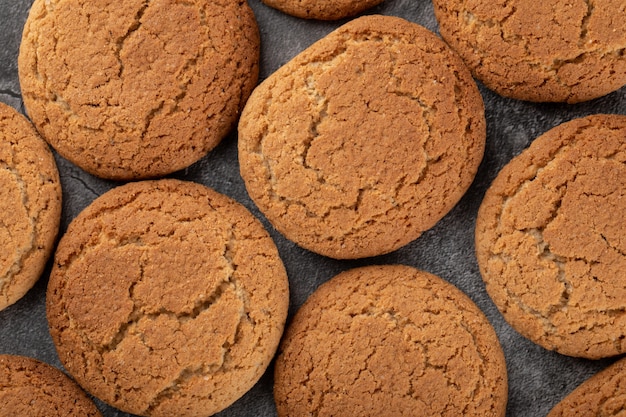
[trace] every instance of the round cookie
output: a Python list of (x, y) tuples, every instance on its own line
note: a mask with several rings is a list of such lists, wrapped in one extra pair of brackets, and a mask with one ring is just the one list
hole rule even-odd
[(62, 363), (82, 387), (104, 401), (126, 412), (146, 416), (209, 416), (227, 407), (249, 390), (262, 375), (274, 354), (283, 331), (289, 300), (287, 276), (273, 241), (259, 222), (242, 206), (231, 199), (199, 184), (174, 180), (158, 180), (131, 183), (111, 190), (98, 198), (73, 220), (58, 246), (47, 292), (47, 315), (53, 340)]
[(250, 196), (278, 231), (304, 248), (334, 258), (362, 258), (390, 252), (413, 240), (443, 217), (458, 201), (470, 185), (482, 159), (485, 141), (485, 124), (483, 103), (474, 81), (459, 59), (435, 34), (418, 25), (392, 16), (365, 16), (349, 22), (311, 46), (269, 77), (255, 89), (244, 109), (239, 124), (239, 150), (240, 170)]
[(63, 156), (90, 173), (105, 178), (123, 180), (162, 176), (190, 165), (209, 152), (233, 127), (248, 95), (257, 82), (259, 55), (259, 33), (253, 13), (244, 0), (195, 0), (183, 2), (172, 0), (130, 0), (122, 2), (110, 0), (35, 0), (25, 25), (18, 61), (21, 91), (28, 114), (44, 138)]
[(597, 374), (593, 376), (578, 387), (553, 408), (546, 417), (565, 417), (569, 416), (586, 417), (599, 417), (620, 416), (626, 408), (626, 359), (621, 359)]
[(318, 288), (298, 311), (285, 333), (276, 362), (274, 394), (279, 417), (293, 417), (317, 415), (332, 416), (433, 416), (437, 415), (504, 416), (507, 399), (507, 378), (504, 357), (494, 330), (478, 307), (462, 292), (437, 276), (402, 265), (358, 267), (341, 273)]
[(293, 16), (306, 19), (331, 20), (335, 20), (354, 15), (381, 3), (384, 0), (281, 0), (262, 0), (265, 4)]
[(626, 55), (623, 50), (626, 43), (626, 11), (623, 0), (557, 0), (538, 2), (534, 0), (500, 0), (496, 1), (470, 0), (433, 0), (434, 8), (441, 35), (461, 56), (476, 78), (501, 95), (517, 99), (539, 102), (565, 102), (574, 103), (589, 100), (605, 95), (626, 85)]
[(54, 158), (48, 147), (25, 117), (11, 107), (0, 103), (0, 310), (16, 302), (31, 288), (39, 278), (52, 251), (58, 231), (62, 207), (61, 201), (62, 197), (60, 179)]
[(47, 364), (31, 358), (11, 355), (0, 355), (0, 415), (18, 417), (101, 417), (101, 414), (93, 403), (77, 385), (61, 371)]
[(478, 213), (476, 228), (476, 249), (479, 266), (489, 294), (508, 322), (524, 336), (546, 348), (567, 355), (593, 359), (626, 353), (626, 222), (626, 115), (593, 115), (561, 124), (537, 138), (529, 147), (502, 169), (488, 190)]

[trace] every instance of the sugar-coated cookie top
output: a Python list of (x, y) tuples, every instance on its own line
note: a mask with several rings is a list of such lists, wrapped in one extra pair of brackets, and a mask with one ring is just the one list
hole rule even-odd
[(100, 177), (123, 180), (161, 176), (189, 166), (210, 151), (233, 127), (247, 97), (258, 80), (259, 34), (254, 15), (245, 0), (194, 0), (182, 2), (173, 0), (89, 0), (35, 0), (25, 25), (18, 62), (21, 91), (28, 114), (42, 135), (60, 154), (85, 170)]
[(494, 330), (478, 307), (459, 290), (439, 277), (403, 265), (386, 265), (352, 269), (338, 275), (318, 288), (297, 313), (285, 334), (276, 363), (274, 393), (279, 417), (330, 416), (408, 416), (504, 416), (507, 400), (507, 378), (504, 357)]
[(58, 231), (61, 214), (61, 186), (58, 172), (54, 158), (47, 145), (26, 118), (7, 105), (0, 103), (0, 310), (14, 303), (26, 293), (39, 278), (51, 253)]
[(239, 203), (198, 184), (173, 179), (130, 183), (105, 193), (84, 210), (71, 224), (59, 244), (47, 292), (47, 313), (52, 337), (64, 366), (83, 387), (102, 400), (126, 412), (148, 416), (209, 416), (230, 405), (257, 382), (272, 358), (281, 337), (289, 301), (287, 276), (274, 244), (260, 223)]
[(518, 99), (542, 102), (580, 102), (603, 96), (626, 85), (626, 10), (623, 0), (498, 0), (494, 1), (476, 0), (433, 0), (441, 36), (458, 52), (477, 78), (501, 95)]
[(482, 159), (485, 140), (485, 120), (482, 100), (474, 81), (460, 60), (435, 34), (416, 24), (391, 16), (366, 16), (351, 21), (309, 47), (269, 77), (255, 89), (242, 114), (239, 125), (239, 155), (241, 174), (251, 197), (276, 228), (288, 238), (312, 251), (335, 258), (360, 258), (390, 252), (413, 240), (443, 217), (458, 201), (471, 183)]
[(626, 213), (626, 115), (593, 115), (564, 123), (543, 134), (500, 172), (487, 192), (478, 214), (476, 229), (476, 247), (480, 268), (490, 296), (512, 326), (525, 336), (544, 347), (567, 355), (594, 358), (616, 355), (626, 352)]

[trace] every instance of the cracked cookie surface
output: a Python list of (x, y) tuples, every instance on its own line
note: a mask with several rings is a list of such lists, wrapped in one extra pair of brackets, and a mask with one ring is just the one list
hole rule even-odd
[(438, 277), (407, 266), (388, 265), (357, 268), (341, 273), (318, 288), (298, 311), (287, 329), (276, 361), (274, 394), (279, 416), (435, 416), (504, 416), (507, 400), (507, 378), (504, 357), (494, 330), (478, 307), (460, 290)]
[(530, 147), (504, 167), (487, 192), (478, 214), (476, 229), (476, 248), (479, 265), (488, 292), (509, 323), (524, 336), (548, 349), (567, 355), (591, 358), (599, 358), (626, 353), (626, 222), (626, 115), (592, 115), (559, 125), (537, 138)]
[(586, 417), (606, 417), (622, 415), (626, 407), (626, 358), (616, 362), (590, 378), (569, 394), (551, 410), (547, 417), (565, 417), (569, 416)]
[(605, 95), (626, 85), (626, 4), (621, 0), (556, 0), (539, 2), (532, 0), (500, 0), (494, 1), (470, 0), (434, 0), (434, 7), (441, 35), (461, 56), (476, 78), (501, 95), (517, 99), (541, 102), (581, 102)]
[(63, 156), (90, 173), (101, 177), (122, 180), (162, 176), (190, 165), (209, 152), (233, 127), (248, 95), (257, 82), (259, 54), (259, 34), (254, 15), (245, 0), (192, 1), (164, 0), (132, 0), (121, 2), (109, 0), (35, 0), (24, 29), (18, 62), (22, 95), (28, 114), (44, 138)]
[(435, 35), (423, 27), (399, 18), (387, 16), (366, 16), (351, 21), (311, 46), (269, 77), (254, 90), (242, 114), (239, 124), (239, 150), (240, 170), (250, 196), (276, 229), (289, 239), (312, 251), (335, 258), (360, 258), (390, 252), (413, 240), (443, 217), (458, 201), (470, 185), (482, 159), (485, 141), (485, 125), (483, 103), (473, 79), (458, 57)]
[(103, 417), (95, 405), (80, 388), (77, 384), (59, 370), (36, 359), (13, 355), (0, 355), (0, 415), (5, 416), (60, 417)]
[(27, 119), (12, 108), (0, 102), (0, 310), (16, 302), (31, 288), (39, 278), (52, 251), (58, 231), (62, 206), (61, 184), (55, 160), (48, 146)]
[(260, 223), (240, 204), (199, 184), (174, 180), (161, 180), (132, 183), (111, 190), (97, 199), (72, 222), (59, 244), (47, 292), (47, 313), (52, 337), (64, 366), (84, 388), (100, 399), (126, 412), (147, 416), (207, 416), (222, 410), (248, 391), (262, 375), (274, 354), (283, 330), (289, 301), (287, 276), (274, 244)]

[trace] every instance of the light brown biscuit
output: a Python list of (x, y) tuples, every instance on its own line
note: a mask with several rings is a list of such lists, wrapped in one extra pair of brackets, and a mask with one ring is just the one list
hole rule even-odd
[(470, 185), (482, 159), (485, 140), (485, 123), (482, 99), (472, 78), (458, 57), (433, 33), (416, 24), (392, 16), (365, 16), (349, 22), (301, 53), (258, 86), (247, 103), (239, 123), (239, 155), (241, 174), (252, 199), (275, 227), (289, 239), (310, 250), (333, 258), (362, 258), (392, 251), (413, 240), (443, 217), (458, 201)]
[(161, 176), (189, 166), (210, 151), (233, 127), (248, 95), (257, 82), (259, 53), (259, 34), (254, 15), (245, 0), (194, 0), (182, 2), (173, 0), (128, 0), (123, 2), (110, 0), (35, 0), (24, 29), (18, 62), (21, 89), (27, 112), (42, 135), (60, 154), (85, 170), (100, 177), (122, 180)]
[(590, 378), (573, 391), (551, 410), (547, 417), (566, 417), (570, 416), (583, 417), (598, 417), (621, 416), (626, 408), (626, 359), (621, 359), (615, 363)]
[(317, 289), (300, 309), (286, 331), (276, 363), (274, 393), (279, 417), (322, 416), (504, 416), (507, 400), (507, 378), (504, 356), (494, 330), (478, 307), (461, 291), (438, 277), (407, 266), (388, 265), (357, 268), (340, 274)]
[(476, 248), (479, 265), (488, 292), (508, 322), (524, 336), (546, 348), (567, 355), (590, 358), (608, 357), (626, 352), (626, 216), (626, 115), (593, 115), (568, 122), (554, 128), (539, 137), (523, 152), (502, 169), (487, 192), (478, 214), (476, 229)]
[(11, 355), (0, 355), (0, 416), (7, 417), (101, 417), (100, 413), (94, 404), (80, 388), (77, 384), (59, 370), (47, 364), (33, 358)]
[(63, 365), (82, 387), (104, 401), (126, 412), (146, 416), (209, 416), (230, 405), (252, 387), (262, 375), (273, 356), (283, 331), (289, 300), (287, 276), (274, 244), (260, 223), (244, 207), (227, 197), (198, 184), (173, 180), (130, 183), (105, 193), (84, 210), (71, 224), (59, 244), (47, 292), (47, 313), (52, 337)]
[(355, 15), (380, 3), (384, 0), (262, 0), (265, 4), (293, 16), (307, 19), (330, 20), (335, 20)]
[(48, 147), (25, 117), (7, 105), (0, 103), (0, 310), (16, 302), (31, 288), (39, 278), (52, 251), (58, 231), (62, 207), (61, 201), (62, 197), (60, 179), (54, 158)]
[(537, 102), (581, 102), (605, 95), (626, 85), (626, 11), (623, 0), (556, 0), (546, 1), (524, 0), (499, 0), (495, 1), (473, 0), (433, 0), (434, 8), (442, 37), (458, 52), (477, 78), (489, 88), (506, 97)]

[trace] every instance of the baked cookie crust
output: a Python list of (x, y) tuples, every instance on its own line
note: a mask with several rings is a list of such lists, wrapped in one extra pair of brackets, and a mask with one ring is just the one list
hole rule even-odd
[(257, 81), (259, 56), (259, 33), (254, 15), (245, 0), (195, 0), (183, 2), (172, 0), (130, 0), (121, 2), (110, 0), (35, 0), (25, 25), (18, 60), (22, 96), (29, 116), (43, 137), (64, 157), (90, 173), (104, 178), (122, 180), (158, 177), (189, 166), (212, 150), (234, 126), (247, 97)]
[(35, 359), (16, 355), (0, 355), (0, 414), (4, 416), (55, 417), (103, 417), (94, 404), (78, 385), (61, 371), (45, 363)]
[(338, 275), (318, 288), (298, 311), (285, 334), (276, 363), (274, 394), (279, 417), (295, 417), (316, 415), (339, 416), (431, 416), (440, 415), (487, 416), (504, 416), (507, 400), (507, 378), (504, 357), (494, 330), (478, 307), (458, 289), (436, 276), (403, 265), (385, 265), (352, 269)]
[(556, 0), (546, 1), (524, 0), (434, 0), (433, 4), (441, 35), (461, 56), (476, 78), (482, 81), (489, 88), (506, 97), (537, 102), (566, 102), (573, 103), (590, 100), (605, 95), (626, 85), (626, 11), (622, 0)]
[(263, 0), (264, 3), (283, 12), (293, 16), (306, 19), (329, 20), (335, 20), (355, 15), (380, 3), (384, 0)]
[(0, 310), (11, 305), (24, 296), (40, 277), (52, 252), (58, 232), (62, 208), (62, 193), (59, 175), (54, 157), (47, 145), (27, 119), (11, 107), (0, 103)]
[(436, 35), (419, 25), (392, 16), (365, 16), (349, 22), (305, 50), (259, 85), (249, 99), (239, 123), (239, 152), (240, 170), (250, 196), (276, 229), (289, 239), (310, 250), (332, 258), (361, 258), (390, 252), (414, 240), (448, 213), (470, 186), (483, 156), (485, 140), (485, 123), (483, 102), (473, 79), (459, 58)]
[(508, 322), (524, 336), (544, 347), (566, 355), (596, 359), (626, 353), (626, 222), (626, 115), (593, 115), (564, 123), (541, 135), (524, 151), (503, 168), (488, 190), (479, 209), (476, 226), (476, 249), (479, 266), (489, 294)]
[(624, 401), (626, 394), (626, 359), (621, 359), (591, 377), (569, 394), (550, 411), (547, 417), (565, 417), (569, 416), (586, 417), (611, 416), (617, 415), (624, 410), (625, 406)]
[(286, 272), (273, 242), (258, 220), (234, 200), (198, 184), (173, 179), (131, 183), (115, 188), (99, 197), (72, 222), (59, 244), (47, 291), (47, 315), (53, 340), (62, 363), (81, 386), (98, 398), (126, 412), (146, 416), (210, 416), (229, 406), (251, 388), (262, 375), (276, 351), (287, 314), (289, 296)]

